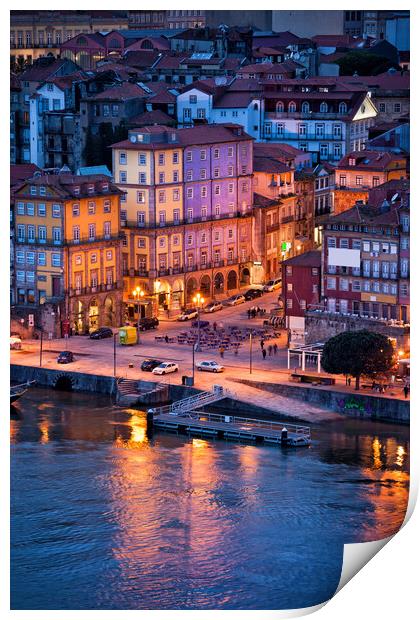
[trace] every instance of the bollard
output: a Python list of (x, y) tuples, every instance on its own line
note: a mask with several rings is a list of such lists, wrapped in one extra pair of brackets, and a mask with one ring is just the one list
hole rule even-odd
[(147, 431), (149, 432), (153, 430), (154, 420), (154, 416), (155, 410), (153, 409), (148, 409), (147, 412), (146, 421), (147, 419)]
[(288, 431), (286, 427), (283, 427), (282, 431), (281, 432), (281, 445), (287, 445), (288, 443)]

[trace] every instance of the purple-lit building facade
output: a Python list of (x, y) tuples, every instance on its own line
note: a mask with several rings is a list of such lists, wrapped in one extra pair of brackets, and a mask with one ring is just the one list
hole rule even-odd
[[(122, 225), (125, 235), (123, 254), (123, 262), (125, 289), (124, 299), (129, 308), (136, 306), (130, 295), (137, 285), (145, 291), (144, 305), (154, 305), (161, 310), (178, 311), (181, 307), (190, 305), (195, 292), (200, 291), (206, 300), (222, 298), (235, 293), (252, 279), (253, 259), (251, 247), (252, 225), (252, 183), (253, 141), (240, 125), (227, 124), (196, 127), (176, 130), (162, 125), (131, 130), (128, 140), (113, 145), (113, 163), (114, 177), (119, 187), (127, 192), (122, 206)], [(156, 310), (144, 307), (142, 315)]]

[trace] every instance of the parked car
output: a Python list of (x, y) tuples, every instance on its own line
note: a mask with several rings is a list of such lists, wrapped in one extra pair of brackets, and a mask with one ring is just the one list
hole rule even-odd
[(65, 364), (74, 362), (75, 360), (73, 353), (70, 351), (64, 351), (60, 352), (57, 359), (57, 363), (60, 364)]
[(246, 301), (249, 301), (260, 297), (263, 295), (263, 291), (259, 289), (254, 288), (250, 288), (245, 292), (244, 296)]
[(198, 311), (195, 309), (187, 309), (182, 312), (177, 318), (178, 321), (185, 321), (193, 319), (198, 317)]
[(215, 361), (202, 361), (196, 363), (196, 368), (200, 371), (206, 371), (215, 373), (224, 371), (224, 366), (223, 366), (219, 364)]
[(282, 282), (281, 278), (277, 278), (269, 281), (264, 285), (264, 292), (270, 292), (280, 288), (282, 284)]
[(162, 364), (162, 360), (151, 359), (147, 359), (142, 362), (141, 366), (141, 370), (144, 371), (153, 371), (154, 369)]
[(101, 339), (111, 337), (113, 336), (113, 332), (111, 328), (107, 327), (102, 327), (100, 328), (95, 330), (90, 333), (89, 338), (92, 339)]
[(155, 317), (144, 317), (140, 319), (139, 324), (139, 330), (144, 331), (157, 328), (159, 324), (159, 320)]
[(245, 302), (245, 298), (244, 295), (240, 294), (239, 294), (232, 296), (226, 300), (227, 305), (233, 306), (241, 304)]
[(195, 320), (197, 321), (193, 321), (191, 325), (194, 328), (199, 328), (197, 327), (203, 328), (208, 327), (210, 324), (210, 322), (205, 320)]
[(207, 313), (211, 313), (222, 310), (224, 305), (220, 302), (215, 301), (208, 303), (204, 308), (204, 312)]
[(22, 342), (20, 337), (16, 336), (11, 336), (10, 339), (10, 349), (20, 350), (22, 345)]
[(163, 362), (152, 370), (152, 373), (157, 375), (170, 374), (168, 373), (178, 372), (179, 369), (178, 364), (171, 362)]

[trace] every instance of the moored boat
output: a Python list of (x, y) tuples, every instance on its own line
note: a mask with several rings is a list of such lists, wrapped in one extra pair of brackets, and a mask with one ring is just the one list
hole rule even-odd
[(35, 381), (32, 381), (14, 386), (10, 386), (10, 404), (13, 404), (15, 402), (25, 394), (29, 387), (35, 383)]

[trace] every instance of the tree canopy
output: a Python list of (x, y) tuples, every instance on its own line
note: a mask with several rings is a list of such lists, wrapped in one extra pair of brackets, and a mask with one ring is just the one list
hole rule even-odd
[(348, 75), (352, 76), (356, 73), (361, 76), (376, 75), (386, 72), (389, 68), (394, 68), (400, 71), (400, 67), (386, 57), (375, 54), (362, 50), (354, 50), (356, 51), (351, 51), (336, 61), (340, 68), (340, 75)]
[(366, 330), (359, 331), (347, 331), (330, 338), (324, 345), (321, 361), (323, 369), (328, 373), (350, 375), (356, 378), (356, 389), (358, 389), (361, 375), (373, 376), (377, 373), (383, 373), (389, 371), (394, 363), (394, 349), (390, 340), (384, 335)]

